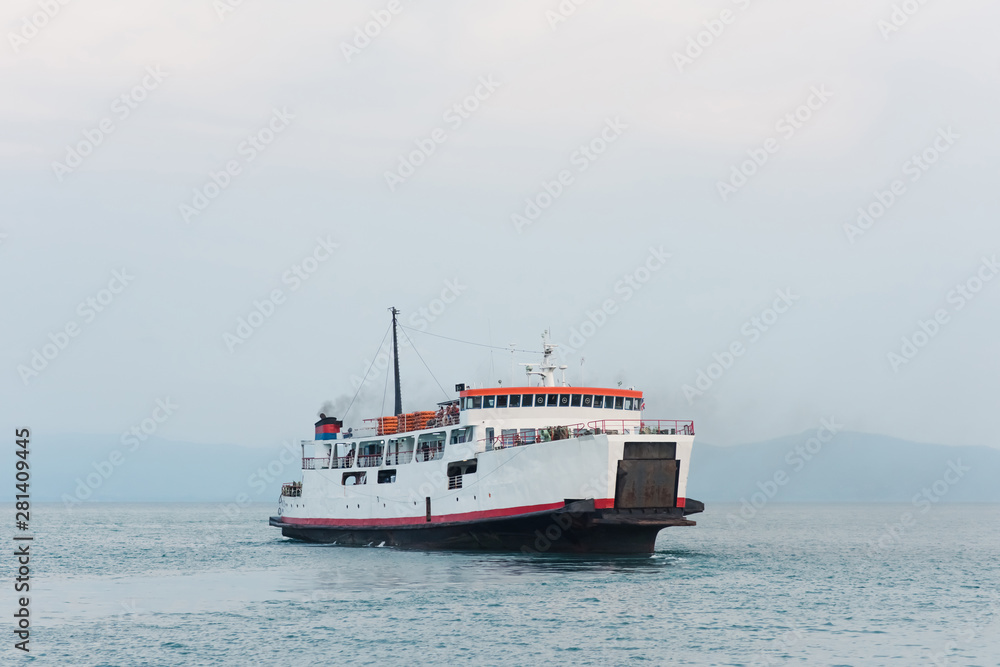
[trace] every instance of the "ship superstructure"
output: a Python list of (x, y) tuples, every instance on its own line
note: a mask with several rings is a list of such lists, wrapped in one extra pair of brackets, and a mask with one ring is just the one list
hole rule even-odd
[(321, 414), (312, 440), (302, 441), (302, 480), (283, 485), (277, 516), (270, 520), (285, 536), (312, 542), (420, 548), (620, 553), (651, 552), (658, 532), (664, 527), (695, 525), (686, 516), (703, 510), (703, 503), (687, 498), (687, 482), (694, 436), (693, 421), (645, 419), (642, 392), (632, 388), (573, 387), (555, 376), (561, 368), (552, 363), (553, 345), (545, 339), (542, 364), (526, 366), (530, 386), (494, 388), (455, 387), (457, 396), (428, 411), (401, 413), (397, 370), (397, 415), (370, 420), (368, 430), (345, 436), (341, 420)]

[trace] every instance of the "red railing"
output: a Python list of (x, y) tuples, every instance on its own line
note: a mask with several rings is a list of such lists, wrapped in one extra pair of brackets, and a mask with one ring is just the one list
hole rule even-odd
[(521, 446), (589, 435), (607, 434), (611, 435), (628, 434), (683, 435), (694, 435), (694, 423), (690, 420), (629, 420), (599, 420), (586, 423), (535, 429), (518, 429), (518, 433), (509, 433), (496, 436), (491, 440), (493, 449)]
[(509, 433), (496, 436), (492, 439), (493, 449), (499, 449), (526, 445), (570, 438), (583, 434), (584, 427), (582, 423), (569, 425), (548, 427), (537, 429), (518, 429), (518, 433)]
[(600, 433), (613, 434), (652, 434), (675, 435), (694, 435), (694, 422), (690, 420), (659, 420), (638, 419), (634, 420), (600, 420), (588, 422), (587, 429), (592, 431), (596, 434)]

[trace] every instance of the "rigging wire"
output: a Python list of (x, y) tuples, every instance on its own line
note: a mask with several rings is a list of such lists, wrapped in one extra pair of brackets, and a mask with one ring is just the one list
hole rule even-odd
[[(437, 384), (445, 396), (446, 399), (450, 399), (450, 397), (431, 370), (424, 360), (415, 346), (404, 330), (403, 335), (405, 336), (411, 347)], [(401, 327), (405, 329), (407, 327)]]
[(527, 350), (517, 349), (510, 347), (505, 347), (489, 345), (485, 344), (462, 340), (412, 328), (399, 324), (399, 328), (413, 331), (416, 333), (420, 333), (456, 342), (483, 347), (495, 349), (501, 349), (507, 351), (513, 351), (531, 354), (537, 354), (537, 350)]
[(342, 421), (346, 421), (346, 418), (358, 395), (363, 387), (372, 368), (380, 352), (391, 327), (391, 323), (387, 328), (379, 347), (362, 380), (356, 392), (342, 418)]

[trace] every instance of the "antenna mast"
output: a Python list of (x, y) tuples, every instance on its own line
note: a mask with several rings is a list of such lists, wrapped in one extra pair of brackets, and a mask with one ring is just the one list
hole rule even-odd
[(398, 416), (402, 414), (401, 393), (399, 370), (397, 331), (397, 314), (400, 312), (394, 307), (390, 308), (392, 316), (392, 333), (393, 349), (394, 371), (395, 405), (394, 415)]

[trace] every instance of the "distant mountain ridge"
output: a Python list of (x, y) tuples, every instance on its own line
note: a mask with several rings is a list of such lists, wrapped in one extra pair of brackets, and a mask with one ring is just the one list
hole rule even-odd
[(885, 436), (845, 431), (837, 433), (814, 453), (817, 441), (809, 442), (816, 432), (808, 431), (800, 434), (752, 444), (722, 447), (698, 442), (696, 438), (688, 489), (688, 496), (708, 502), (741, 502), (760, 492), (775, 502), (912, 502), (927, 489), (935, 502), (1000, 502), (1000, 449), (983, 446), (953, 446), (916, 443)]
[[(817, 449), (818, 440), (809, 444), (813, 431), (762, 442), (721, 448), (696, 440), (687, 495), (707, 503), (751, 501), (755, 493), (773, 502), (910, 502), (926, 488), (937, 502), (1000, 502), (1000, 448), (920, 444), (878, 435), (841, 431)], [(114, 436), (36, 434), (31, 444), (32, 496), (34, 501), (67, 503), (103, 501), (132, 502), (222, 502), (234, 507), (251, 502), (277, 502), (281, 483), (300, 479), (300, 446), (290, 441), (267, 450), (227, 444), (208, 445), (151, 438), (133, 449)]]

